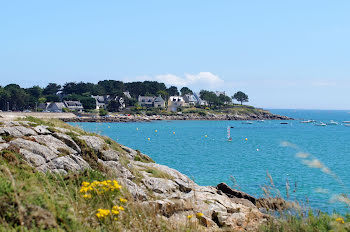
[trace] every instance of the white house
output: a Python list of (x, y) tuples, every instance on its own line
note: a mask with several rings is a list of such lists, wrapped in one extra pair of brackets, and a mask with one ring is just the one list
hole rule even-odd
[(186, 104), (183, 98), (184, 97), (178, 96), (171, 96), (168, 101), (168, 107), (171, 111), (176, 112), (178, 108), (184, 106)]

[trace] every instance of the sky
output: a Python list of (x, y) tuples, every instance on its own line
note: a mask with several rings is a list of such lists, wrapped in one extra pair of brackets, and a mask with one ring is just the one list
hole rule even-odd
[(199, 0), (156, 1), (74, 0), (52, 0), (12, 1), (0, 0), (0, 85), (4, 86), (10, 83), (15, 83), (25, 87), (36, 85), (44, 87), (50, 82), (62, 84), (73, 81), (96, 82), (103, 79), (121, 80), (126, 82), (140, 80), (156, 80), (167, 85), (186, 86), (196, 91), (203, 89), (225, 91), (230, 96), (239, 91), (245, 92), (249, 97), (249, 105), (266, 108), (319, 109), (350, 109), (350, 1), (297, 0), (273, 1), (265, 0), (231, 1), (219, 0), (215, 1)]

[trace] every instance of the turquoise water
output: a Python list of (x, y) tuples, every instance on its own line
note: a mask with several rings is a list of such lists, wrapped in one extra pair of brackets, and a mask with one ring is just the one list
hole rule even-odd
[[(174, 168), (194, 179), (199, 185), (216, 185), (221, 182), (225, 182), (233, 186), (234, 184), (230, 177), (233, 176), (241, 190), (258, 197), (262, 195), (261, 187), (269, 182), (266, 175), (267, 171), (272, 177), (275, 185), (280, 191), (282, 195), (286, 197), (286, 181), (290, 185), (289, 198), (307, 202), (312, 208), (330, 212), (334, 210), (341, 212), (348, 211), (343, 204), (338, 202), (330, 203), (338, 193), (350, 193), (346, 186), (350, 186), (350, 149), (349, 145), (350, 137), (350, 128), (343, 125), (321, 127), (310, 124), (301, 123), (297, 121), (289, 121), (289, 125), (281, 125), (279, 121), (254, 122), (252, 125), (244, 124), (240, 121), (170, 121), (123, 123), (71, 123), (92, 132), (96, 132), (108, 136), (125, 145), (149, 155), (158, 163)], [(350, 119), (349, 111), (271, 110), (272, 112), (300, 119), (310, 119), (321, 120), (325, 122), (332, 120), (340, 122)], [(235, 126), (231, 130), (232, 142), (227, 142), (227, 126)], [(303, 158), (297, 156), (298, 152), (306, 153), (309, 157)]]

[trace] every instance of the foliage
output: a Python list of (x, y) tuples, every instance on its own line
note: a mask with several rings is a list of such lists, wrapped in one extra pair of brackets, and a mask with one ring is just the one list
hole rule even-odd
[(181, 95), (182, 96), (183, 96), (187, 94), (193, 94), (193, 91), (191, 90), (187, 87), (183, 87), (180, 89)]
[(168, 88), (167, 91), (170, 97), (171, 96), (178, 96), (179, 94), (178, 90), (176, 86), (172, 86)]
[(236, 92), (232, 97), (232, 99), (234, 99), (242, 103), (241, 104), (242, 106), (243, 102), (248, 102), (248, 95), (247, 95), (244, 93), (240, 91)]
[(100, 116), (104, 116), (108, 115), (108, 111), (102, 108), (100, 109), (99, 110), (99, 114)]

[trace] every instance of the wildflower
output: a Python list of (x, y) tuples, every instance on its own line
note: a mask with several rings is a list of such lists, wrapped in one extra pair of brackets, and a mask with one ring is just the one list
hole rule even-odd
[(190, 219), (194, 216), (192, 215), (188, 215), (187, 218)]
[(85, 187), (87, 187), (91, 184), (88, 182), (84, 182), (86, 181), (82, 182), (82, 186)]
[(337, 220), (336, 221), (341, 224), (344, 224), (344, 219), (340, 217), (339, 217), (335, 219)]
[(120, 212), (118, 210), (114, 209), (113, 208), (111, 212), (113, 213), (111, 214), (118, 215)]
[(99, 219), (103, 219), (109, 215), (110, 214), (110, 210), (106, 209), (98, 209), (98, 213), (97, 211), (96, 215)]
[(125, 210), (123, 206), (119, 206), (118, 208), (119, 210), (124, 211)]
[(198, 217), (203, 217), (204, 215), (204, 214), (200, 212), (195, 215)]
[(93, 196), (90, 194), (85, 194), (84, 193), (83, 198), (88, 199), (89, 199)]
[(128, 200), (124, 198), (120, 198), (119, 201), (122, 203), (126, 203), (127, 201)]

